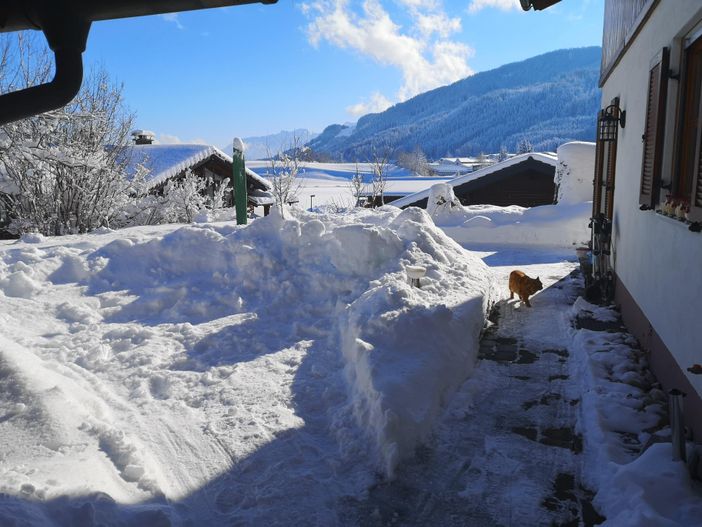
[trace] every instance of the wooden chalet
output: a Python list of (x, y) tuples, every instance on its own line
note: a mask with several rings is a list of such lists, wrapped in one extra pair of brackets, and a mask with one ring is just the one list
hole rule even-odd
[[(490, 204), (500, 206), (517, 205), (525, 207), (554, 204), (556, 189), (554, 179), (557, 163), (557, 156), (545, 153), (528, 153), (518, 155), (499, 163), (488, 166), (471, 173), (445, 181), (453, 187), (454, 192), (463, 205)], [(416, 206), (426, 208), (430, 190), (428, 189), (393, 200), (391, 204), (401, 208)]]
[[(138, 130), (132, 133), (134, 144), (124, 149), (124, 154), (127, 165), (127, 175), (133, 178), (141, 165), (149, 171), (146, 178), (147, 184), (156, 193), (162, 192), (168, 181), (183, 178), (188, 168), (197, 176), (208, 179), (211, 183), (205, 191), (212, 195), (215, 187), (228, 177), (232, 190), (225, 195), (225, 206), (234, 206), (232, 175), (233, 171), (233, 159), (215, 146), (198, 144), (154, 144), (152, 132)], [(246, 170), (248, 203), (250, 208), (262, 206), (266, 215), (274, 201), (270, 192), (272, 184), (248, 168)]]

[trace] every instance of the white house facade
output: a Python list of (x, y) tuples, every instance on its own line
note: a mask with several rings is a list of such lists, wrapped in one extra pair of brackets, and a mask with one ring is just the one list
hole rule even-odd
[(600, 119), (617, 121), (614, 142), (602, 142), (597, 161), (601, 169), (600, 196), (595, 192), (594, 214), (610, 216), (612, 233), (610, 259), (615, 281), (615, 300), (621, 307), (624, 321), (650, 355), (651, 367), (665, 389), (677, 388), (685, 392), (686, 423), (698, 441), (702, 439), (702, 376), (695, 365), (702, 363), (702, 235), (698, 221), (702, 220), (702, 2), (698, 0), (606, 0), (602, 73), (602, 107), (609, 116)]

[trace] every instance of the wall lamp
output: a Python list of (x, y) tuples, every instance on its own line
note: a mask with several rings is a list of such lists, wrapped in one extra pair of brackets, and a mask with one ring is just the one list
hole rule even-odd
[(617, 140), (617, 124), (623, 128), (625, 128), (626, 120), (626, 111), (620, 109), (618, 101), (601, 110), (599, 122), (600, 129), (599, 139), (606, 142), (611, 142)]

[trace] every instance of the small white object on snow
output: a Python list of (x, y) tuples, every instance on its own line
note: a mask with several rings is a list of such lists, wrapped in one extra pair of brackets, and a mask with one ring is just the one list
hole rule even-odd
[(234, 138), (232, 146), (234, 151), (243, 153), (245, 150), (245, 144), (243, 140), (239, 137), (235, 137), (237, 138)]
[(406, 267), (406, 271), (409, 277), (413, 279), (420, 279), (426, 275), (426, 267), (422, 266), (416, 266), (408, 265)]

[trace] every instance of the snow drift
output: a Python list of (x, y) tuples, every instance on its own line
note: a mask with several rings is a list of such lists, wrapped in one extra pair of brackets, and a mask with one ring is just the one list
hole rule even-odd
[[(0, 521), (50, 525), (64, 507), (76, 513), (89, 502), (91, 522), (125, 521), (134, 524), (222, 521), (226, 518), (267, 524), (336, 523), (335, 499), (364, 492), (378, 470), (390, 476), (399, 461), (427, 438), (444, 402), (471, 371), (492, 288), (487, 266), (437, 229), (425, 211), (390, 208), (332, 216), (295, 212), (289, 220), (272, 215), (243, 228), (230, 224), (145, 227), (96, 234), (0, 245), (0, 292), (5, 341), (0, 351), (0, 381), (14, 388), (0, 395), (0, 437), (9, 447), (0, 463)], [(419, 289), (408, 284), (406, 266), (421, 265), (428, 269)]]
[(451, 186), (447, 184), (437, 184), (432, 187), (428, 201), (428, 209), (435, 224), (454, 240), (461, 244), (506, 244), (569, 247), (586, 243), (590, 235), (588, 221), (592, 207), (591, 202), (566, 203), (528, 208), (514, 205), (505, 207), (485, 205), (462, 206), (456, 197)]

